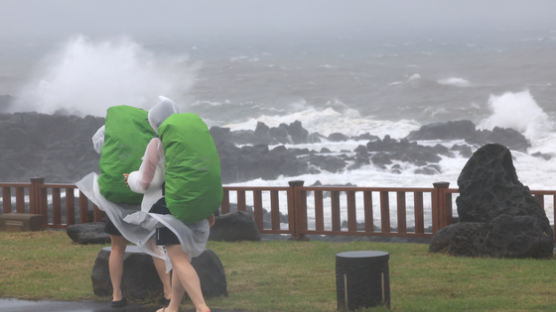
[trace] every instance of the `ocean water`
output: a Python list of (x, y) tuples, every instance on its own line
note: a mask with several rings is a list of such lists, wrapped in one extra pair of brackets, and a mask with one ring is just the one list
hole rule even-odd
[[(254, 129), (259, 120), (271, 127), (299, 120), (305, 129), (325, 135), (337, 132), (350, 136), (368, 133), (382, 138), (387, 135), (399, 139), (422, 126), (431, 123), (465, 119), (473, 121), (479, 129), (491, 129), (496, 126), (515, 129), (527, 137), (532, 145), (526, 152), (512, 151), (519, 180), (532, 189), (556, 189), (556, 126), (556, 30), (542, 33), (508, 35), (503, 38), (479, 38), (441, 41), (429, 39), (397, 42), (382, 41), (378, 42), (344, 39), (321, 42), (284, 41), (275, 43), (244, 44), (240, 42), (204, 43), (190, 45), (170, 43), (138, 43), (132, 40), (94, 42), (82, 37), (74, 38), (49, 53), (30, 74), (1, 75), (5, 81), (27, 81), (14, 90), (18, 101), (10, 107), (10, 111), (33, 110), (50, 113), (60, 110), (71, 113), (100, 115), (113, 103), (133, 105), (148, 108), (155, 93), (162, 93), (177, 100), (182, 110), (197, 113), (211, 126), (229, 127), (233, 130)], [(439, 173), (434, 175), (414, 174), (415, 165), (402, 162), (393, 163), (401, 168), (399, 174), (370, 164), (357, 169), (334, 173), (324, 171), (296, 176), (282, 176), (273, 180), (257, 179), (230, 184), (252, 186), (285, 186), (289, 180), (303, 180), (307, 186), (316, 183), (339, 185), (346, 184), (374, 187), (431, 187), (433, 182), (444, 181), (457, 188), (457, 178), (468, 158), (456, 154), (454, 158), (442, 156)], [(341, 142), (323, 142), (311, 144), (290, 144), (286, 146), (319, 151), (325, 146), (334, 153), (351, 153), (359, 145), (366, 145), (366, 141), (349, 140)], [(449, 148), (465, 141), (419, 141), (424, 145), (441, 144)], [(548, 159), (531, 155), (538, 152), (553, 157)], [(547, 212), (552, 221), (552, 207), (548, 204)], [(115, 83), (110, 76), (126, 83)], [(75, 104), (76, 99), (82, 99), (80, 106)]]
[[(554, 189), (556, 184), (552, 178), (556, 173), (555, 160), (532, 156), (536, 152), (556, 156), (556, 130), (554, 123), (556, 112), (556, 36), (543, 40), (517, 40), (506, 43), (468, 43), (448, 45), (429, 43), (355, 49), (351, 47), (324, 52), (316, 48), (304, 50), (297, 56), (261, 51), (232, 56), (225, 60), (205, 60), (197, 73), (198, 79), (191, 91), (194, 101), (188, 108), (204, 117), (210, 125), (226, 126), (233, 130), (254, 129), (258, 121), (274, 126), (299, 120), (307, 130), (327, 135), (336, 132), (354, 136), (368, 132), (382, 138), (386, 135), (399, 139), (423, 125), (435, 122), (466, 119), (473, 121), (479, 129), (491, 129), (495, 127), (513, 128), (527, 137), (533, 145), (525, 152), (512, 151), (519, 179), (533, 189)], [(284, 177), (270, 181), (260, 179), (239, 183), (245, 185), (285, 185), (288, 180), (304, 180), (307, 186), (318, 181), (324, 184), (343, 184), (350, 183), (360, 186), (409, 186), (430, 187), (434, 181), (448, 181), (452, 187), (457, 187), (457, 177), (468, 158), (457, 156), (453, 158), (444, 157), (440, 163), (441, 173), (435, 176), (414, 174), (414, 167), (407, 163), (399, 163), (403, 171), (399, 174), (371, 165), (356, 170), (339, 173), (322, 172), (318, 174)], [(336, 153), (351, 151), (366, 141), (350, 141), (287, 145), (319, 151), (324, 146)], [(454, 144), (467, 144), (462, 141), (421, 141), (420, 144), (440, 144), (450, 147)]]
[[(547, 159), (531, 155), (538, 152), (556, 157), (556, 130), (554, 122), (556, 115), (556, 35), (548, 38), (522, 39), (495, 43), (477, 43), (439, 44), (434, 42), (426, 44), (410, 43), (377, 47), (348, 47), (325, 52), (309, 48), (297, 56), (261, 51), (230, 56), (227, 60), (205, 60), (198, 73), (199, 79), (192, 90), (195, 100), (189, 109), (205, 117), (209, 124), (229, 127), (233, 130), (247, 129), (254, 130), (258, 121), (274, 126), (299, 120), (307, 130), (325, 135), (338, 132), (351, 136), (368, 133), (382, 138), (387, 135), (399, 139), (425, 124), (465, 119), (473, 121), (479, 129), (492, 129), (497, 126), (517, 130), (530, 140), (532, 146), (526, 152), (512, 151), (515, 167), (520, 181), (532, 189), (555, 189), (556, 158)], [(442, 156), (440, 163), (441, 173), (433, 175), (414, 174), (415, 166), (405, 162), (395, 162), (401, 169), (400, 174), (370, 164), (357, 169), (334, 173), (323, 171), (319, 173), (294, 176), (282, 176), (274, 180), (257, 179), (233, 184), (246, 185), (285, 186), (289, 180), (303, 180), (307, 186), (316, 183), (337, 185), (346, 184), (375, 187), (384, 186), (431, 187), (434, 182), (445, 181), (457, 189), (457, 179), (468, 158), (457, 154), (453, 157)], [(289, 144), (285, 146), (320, 151), (324, 146), (336, 154), (351, 153), (359, 145), (366, 145), (366, 141), (349, 140), (341, 142), (324, 142), (309, 144)], [(455, 144), (467, 145), (463, 140), (432, 140), (417, 142), (424, 145), (440, 144), (449, 148)], [(552, 197), (547, 195), (545, 210), (552, 224), (553, 218)], [(413, 223), (411, 201), (408, 196), (408, 227)], [(325, 206), (325, 227), (330, 225), (330, 208)], [(357, 207), (358, 222), (362, 221), (362, 207)], [(425, 215), (425, 225), (431, 225), (431, 215)], [(375, 220), (379, 220), (379, 207), (374, 207)], [(314, 218), (314, 210), (308, 209), (309, 221)], [(346, 208), (342, 208), (342, 221), (347, 219)], [(394, 227), (397, 223), (394, 216), (391, 221)], [(453, 203), (454, 215), (458, 206)], [(356, 198), (356, 202), (361, 203), (363, 198)], [(389, 202), (396, 203), (393, 196)], [(395, 204), (391, 213), (395, 215)]]

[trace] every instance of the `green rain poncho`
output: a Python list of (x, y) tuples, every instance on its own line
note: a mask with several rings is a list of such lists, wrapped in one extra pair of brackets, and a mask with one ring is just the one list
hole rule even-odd
[(222, 199), (222, 188), (220, 172), (220, 163), (217, 150), (208, 128), (198, 115), (188, 113), (174, 114), (169, 117), (160, 125), (158, 132), (164, 148), (165, 160), (165, 198), (167, 206), (173, 216), (182, 221), (188, 223), (196, 222), (208, 217), (218, 209)]
[(101, 194), (107, 199), (113, 202), (122, 203), (129, 203), (133, 204), (141, 202), (143, 194), (133, 193), (125, 183), (123, 173), (128, 173), (140, 167), (142, 161), (142, 157), (149, 142), (156, 134), (150, 125), (147, 119), (147, 111), (134, 107), (122, 105), (110, 107), (107, 111), (105, 122), (105, 127), (104, 142), (99, 163), (100, 171), (98, 182)]

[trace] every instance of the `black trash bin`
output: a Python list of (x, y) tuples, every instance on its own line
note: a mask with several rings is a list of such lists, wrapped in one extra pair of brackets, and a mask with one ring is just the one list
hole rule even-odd
[(336, 282), (338, 310), (342, 311), (347, 310), (354, 310), (360, 308), (366, 308), (381, 305), (385, 305), (390, 308), (389, 268), (388, 267), (389, 253), (381, 251), (351, 251), (336, 254)]

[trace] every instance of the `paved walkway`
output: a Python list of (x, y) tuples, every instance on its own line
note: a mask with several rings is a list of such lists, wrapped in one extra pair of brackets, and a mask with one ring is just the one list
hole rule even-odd
[[(5, 298), (0, 298), (0, 311), (5, 312), (34, 312), (38, 311), (45, 312), (122, 312), (155, 312), (160, 307), (154, 306), (145, 306), (130, 304), (122, 308), (111, 308), (109, 302), (105, 302), (83, 301), (79, 302), (57, 301), (42, 300), (38, 301), (24, 300)], [(214, 312), (242, 312), (237, 310), (210, 309)]]

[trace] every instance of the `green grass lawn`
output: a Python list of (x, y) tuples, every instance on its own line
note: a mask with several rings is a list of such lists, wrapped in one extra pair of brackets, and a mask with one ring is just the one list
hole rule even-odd
[[(428, 253), (428, 244), (414, 244), (365, 242), (330, 242), (262, 241), (233, 243), (209, 242), (208, 247), (220, 257), (226, 272), (229, 297), (209, 298), (208, 304), (213, 307), (254, 311), (336, 311), (335, 256), (338, 252), (360, 250), (382, 250), (390, 253), (391, 311), (556, 311), (556, 256), (549, 260), (473, 258), (463, 258)], [(99, 298), (93, 294), (90, 273), (97, 254), (102, 246), (98, 245), (79, 245), (72, 242), (62, 230), (18, 233), (0, 232), (0, 297), (10, 297), (34, 299), (81, 300), (111, 300), (107, 297)], [(190, 302), (184, 301), (184, 309), (192, 308)], [(371, 311), (387, 311), (384, 307)]]

